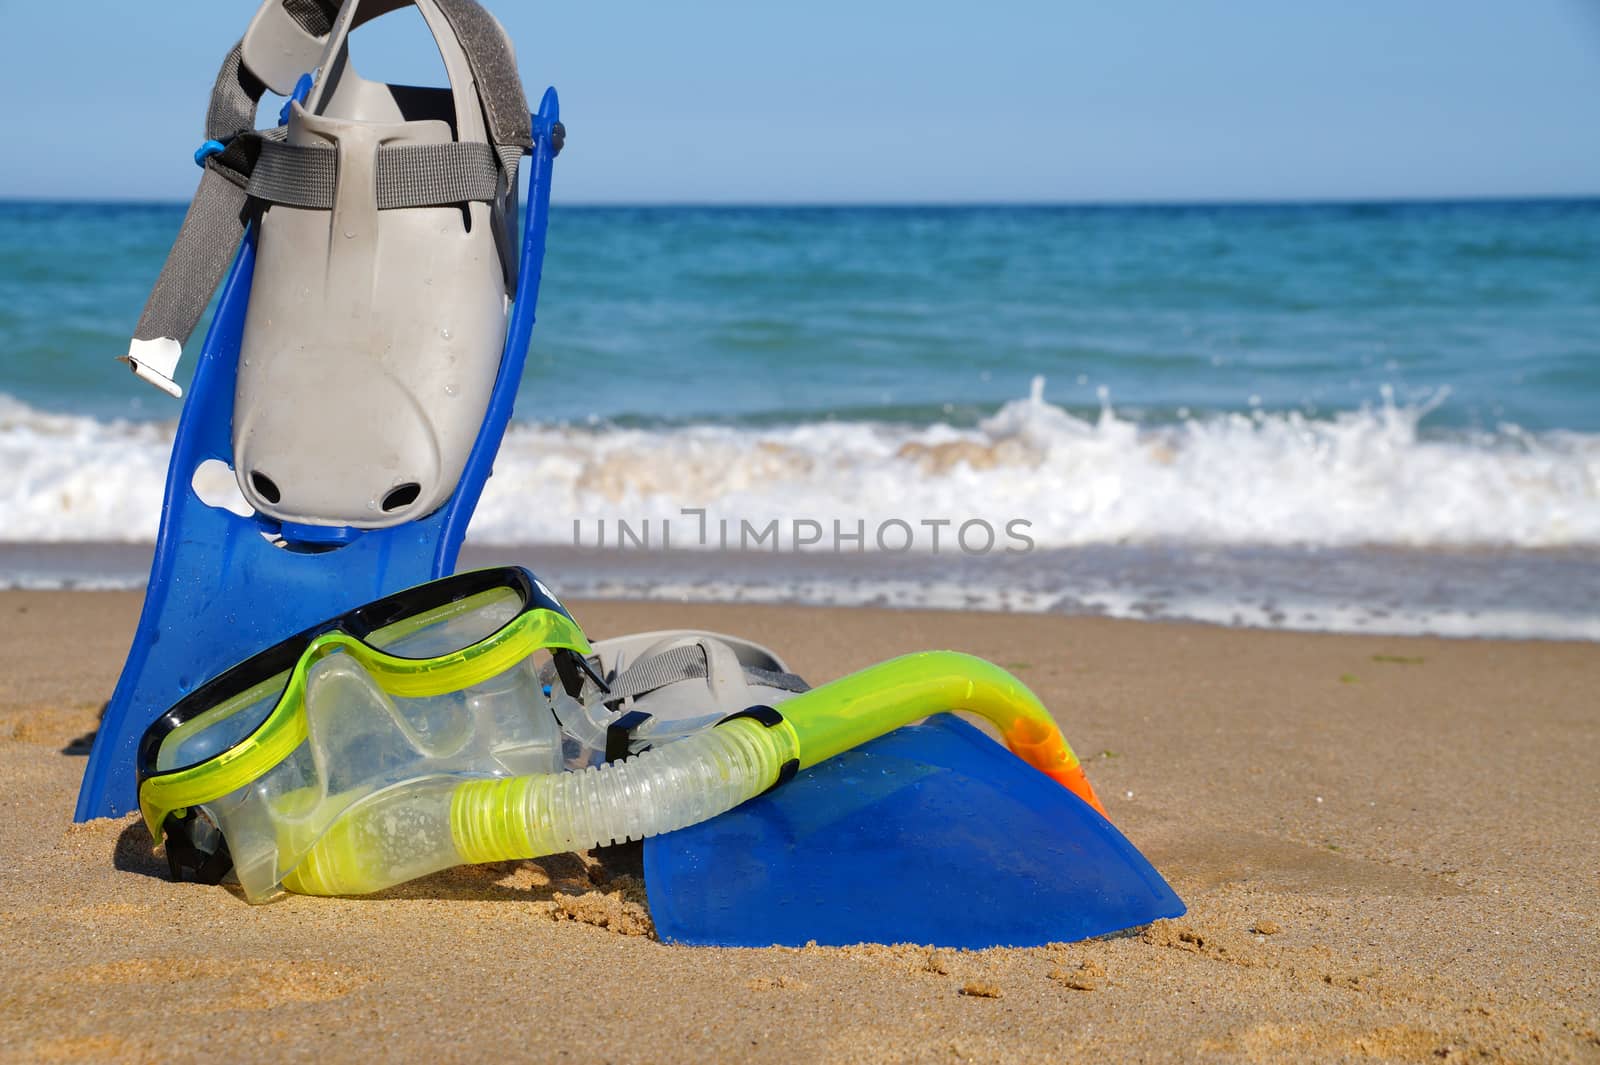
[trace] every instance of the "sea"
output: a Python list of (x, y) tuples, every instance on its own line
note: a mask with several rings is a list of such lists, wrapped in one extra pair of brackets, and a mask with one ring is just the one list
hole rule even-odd
[[(465, 562), (524, 561), (567, 595), (1076, 613), (1341, 632), (1600, 640), (1600, 199), (1266, 205), (850, 207), (555, 207), (537, 325), (512, 425), (469, 533)], [(0, 587), (142, 587), (157, 529), (165, 468), (180, 407), (116, 363), (183, 215), (183, 204), (0, 203)], [(231, 481), (224, 470), (205, 487), (225, 505)]]

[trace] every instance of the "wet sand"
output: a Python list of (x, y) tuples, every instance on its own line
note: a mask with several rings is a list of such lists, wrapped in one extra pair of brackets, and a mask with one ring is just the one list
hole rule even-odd
[[(624, 861), (573, 857), (454, 870), (367, 900), (294, 899), (252, 908), (222, 888), (172, 884), (138, 819), (69, 823), (84, 758), (72, 751), (112, 687), (139, 609), (134, 593), (0, 592), (0, 959), (0, 1058), (22, 1061), (201, 1059), (691, 1061), (1115, 1060), (1600, 1061), (1600, 645), (1306, 635), (1088, 618), (874, 610), (579, 602), (573, 609), (594, 635), (679, 625), (727, 629), (774, 645), (814, 682), (904, 651), (948, 647), (988, 656), (1019, 673), (1057, 714), (1115, 821), (1185, 897), (1190, 914), (1123, 938), (1026, 950), (934, 951), (918, 946), (744, 950), (690, 949), (655, 942), (640, 884)], [(973, 869), (974, 905), (981, 905), (983, 869)], [(870, 885), (879, 899), (910, 886)]]

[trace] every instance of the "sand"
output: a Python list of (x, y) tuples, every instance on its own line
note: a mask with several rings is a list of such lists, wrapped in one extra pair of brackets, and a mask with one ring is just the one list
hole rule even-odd
[[(451, 871), (370, 900), (293, 899), (253, 908), (222, 888), (172, 884), (137, 819), (70, 824), (83, 756), (62, 751), (90, 728), (119, 668), (139, 605), (131, 593), (0, 593), (0, 959), (0, 1055), (6, 1060), (285, 1060), (827, 1061), (1318, 1060), (1451, 1062), (1600, 1060), (1600, 646), (1308, 635), (1084, 618), (580, 602), (575, 612), (596, 635), (679, 624), (729, 629), (780, 647), (811, 679), (825, 679), (903, 651), (949, 646), (993, 658), (1022, 675), (1058, 715), (1116, 822), (1171, 880), (1191, 912), (1128, 937), (1026, 950), (932, 951), (920, 946), (746, 950), (687, 949), (655, 942), (639, 882), (625, 866), (572, 856)], [(975, 905), (981, 905), (983, 869), (972, 870)]]

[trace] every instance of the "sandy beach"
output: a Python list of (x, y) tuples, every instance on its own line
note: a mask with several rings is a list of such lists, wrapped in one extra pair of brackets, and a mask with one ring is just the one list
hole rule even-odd
[[(268, 1059), (364, 1060), (783, 1061), (1327, 1060), (1448, 1062), (1600, 1060), (1600, 769), (1600, 646), (1314, 635), (1082, 618), (774, 607), (578, 602), (574, 613), (595, 636), (680, 624), (736, 631), (780, 648), (814, 682), (914, 649), (955, 647), (1001, 661), (1033, 686), (1062, 723), (1114, 819), (1189, 903), (1189, 915), (1121, 938), (1027, 950), (934, 951), (915, 945), (753, 950), (685, 949), (654, 940), (640, 881), (624, 861), (572, 857), (454, 870), (367, 900), (295, 898), (253, 908), (223, 888), (172, 884), (137, 817), (72, 826), (69, 816), (85, 758), (72, 752), (111, 689), (138, 612), (137, 593), (0, 592), (0, 766), (6, 778), (2, 816), (0, 1054), (13, 1061)], [(891, 902), (899, 885), (863, 885), (864, 896)], [(983, 905), (983, 869), (972, 869), (973, 905)]]

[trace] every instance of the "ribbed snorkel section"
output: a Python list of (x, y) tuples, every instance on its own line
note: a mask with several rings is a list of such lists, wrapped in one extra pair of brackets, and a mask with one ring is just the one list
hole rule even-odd
[(451, 834), (463, 861), (474, 863), (541, 856), (646, 838), (700, 822), (732, 808), (772, 786), (785, 762), (798, 758), (798, 748), (787, 725), (769, 728), (752, 719), (739, 719), (630, 758), (574, 772), (467, 781), (456, 786), (451, 799)]

